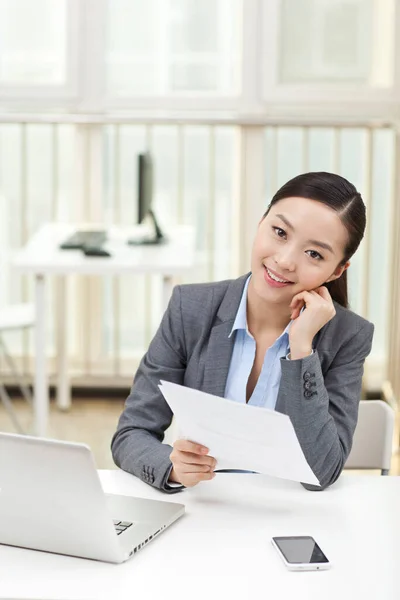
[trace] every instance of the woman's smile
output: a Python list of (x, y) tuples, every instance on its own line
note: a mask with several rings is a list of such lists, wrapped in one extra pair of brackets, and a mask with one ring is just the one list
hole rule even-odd
[(280, 288), (282, 287), (286, 287), (295, 283), (284, 278), (271, 269), (264, 265), (264, 278), (267, 283), (272, 287)]

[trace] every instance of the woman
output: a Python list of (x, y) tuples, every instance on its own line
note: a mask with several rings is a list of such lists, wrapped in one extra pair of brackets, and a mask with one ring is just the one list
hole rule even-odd
[(309, 489), (324, 489), (339, 477), (350, 451), (357, 419), (364, 360), (370, 352), (373, 334), (372, 324), (348, 310), (347, 273), (351, 258), (363, 237), (365, 228), (365, 206), (356, 188), (345, 179), (335, 174), (321, 172), (303, 174), (287, 182), (274, 196), (258, 227), (252, 250), (251, 273), (234, 280), (212, 283), (176, 286), (158, 331), (140, 365), (112, 442), (113, 457), (117, 465), (167, 493), (214, 478), (216, 462), (205, 447), (186, 440), (178, 440), (173, 447), (162, 443), (164, 432), (171, 422), (172, 414), (157, 386), (162, 379), (241, 402), (274, 409), (290, 417), (306, 458), (322, 487), (305, 485)]

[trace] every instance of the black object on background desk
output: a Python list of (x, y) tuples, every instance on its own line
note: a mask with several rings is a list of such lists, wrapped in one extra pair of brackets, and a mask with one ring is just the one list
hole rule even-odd
[(84, 251), (85, 256), (94, 257), (110, 257), (111, 255), (106, 249), (99, 245), (100, 246), (86, 246), (86, 244), (83, 248), (83, 253)]
[(128, 240), (128, 245), (156, 245), (165, 243), (165, 237), (160, 227), (154, 212), (153, 199), (153, 188), (154, 170), (153, 161), (149, 152), (138, 154), (138, 160), (137, 164), (138, 174), (137, 204), (138, 210), (138, 224), (142, 224), (147, 220), (150, 226), (150, 231), (145, 234), (139, 234), (135, 235)]
[(109, 252), (102, 247), (107, 238), (106, 230), (89, 230), (87, 231), (77, 231), (60, 244), (60, 248), (64, 250), (82, 250), (85, 256), (98, 257), (107, 257), (111, 256)]
[(107, 238), (106, 230), (89, 230), (87, 231), (83, 230), (81, 231), (77, 231), (61, 243), (60, 246), (61, 249), (70, 250), (84, 250), (84, 247), (101, 247)]

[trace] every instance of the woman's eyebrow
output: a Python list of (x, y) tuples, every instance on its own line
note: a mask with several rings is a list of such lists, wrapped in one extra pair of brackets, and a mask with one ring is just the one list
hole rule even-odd
[[(334, 254), (332, 247), (328, 244), (324, 242), (316, 240), (308, 240), (307, 244), (308, 243), (314, 245), (327, 250), (333, 254)], [(277, 214), (276, 217), (280, 218), (290, 230), (295, 231), (295, 230), (292, 224), (288, 221), (286, 217), (280, 214)]]
[(332, 248), (329, 244), (316, 240), (308, 240), (307, 244), (308, 243), (312, 245), (317, 246), (321, 248), (325, 249), (333, 254), (334, 254), (334, 252)]

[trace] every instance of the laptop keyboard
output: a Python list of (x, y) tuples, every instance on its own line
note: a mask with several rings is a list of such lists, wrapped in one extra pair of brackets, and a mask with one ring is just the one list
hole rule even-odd
[(117, 533), (117, 535), (119, 535), (125, 531), (134, 524), (131, 522), (115, 520), (113, 521), (115, 529)]

